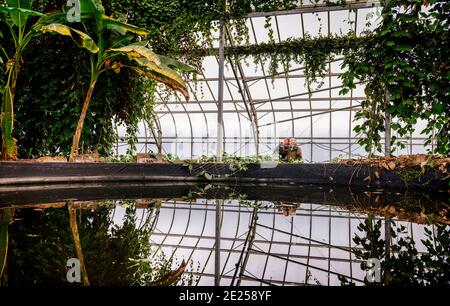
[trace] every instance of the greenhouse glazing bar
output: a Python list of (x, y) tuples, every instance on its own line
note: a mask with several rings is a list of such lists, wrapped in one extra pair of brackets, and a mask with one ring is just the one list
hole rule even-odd
[[(217, 73), (216, 67), (220, 67), (219, 46), (210, 45), (206, 47), (211, 53), (210, 59), (214, 59), (213, 68), (214, 74), (202, 71), (202, 77), (193, 81), (205, 88), (205, 96), (199, 96), (199, 91), (196, 86), (189, 84), (195, 103), (184, 104), (178, 99), (170, 99), (164, 106), (156, 100), (156, 111), (158, 118), (169, 114), (175, 127), (175, 135), (180, 139), (186, 139), (186, 132), (190, 133), (189, 138), (196, 143), (188, 154), (185, 140), (173, 142), (173, 136), (166, 134), (167, 122), (162, 126), (163, 134), (164, 151), (180, 156), (180, 151), (183, 156), (221, 155), (225, 152), (239, 155), (257, 155), (266, 150), (267, 141), (262, 140), (268, 132), (279, 140), (289, 136), (298, 139), (305, 139), (303, 134), (306, 130), (310, 137), (303, 145), (309, 144), (306, 155), (311, 157), (311, 161), (315, 161), (314, 156), (318, 156), (318, 152), (313, 152), (313, 146), (317, 143), (315, 135), (327, 136), (330, 160), (334, 157), (333, 151), (343, 153), (349, 158), (359, 153), (361, 147), (353, 139), (354, 113), (361, 110), (360, 102), (366, 100), (361, 83), (346, 96), (341, 96), (336, 93), (341, 88), (339, 76), (343, 73), (338, 68), (343, 59), (339, 55), (327, 62), (328, 68), (324, 76), (325, 86), (314, 88), (310, 91), (294, 87), (307, 76), (303, 72), (304, 67), (292, 66), (287, 72), (280, 68), (276, 74), (269, 74), (261, 56), (255, 55), (255, 74), (244, 67), (244, 62), (226, 56), (228, 47), (232, 48), (238, 45), (233, 41), (232, 28), (224, 25), (223, 33), (224, 71)], [(330, 6), (323, 4), (304, 4), (290, 11), (256, 12), (245, 15), (252, 45), (264, 42), (265, 37), (261, 36), (262, 18), (271, 16), (275, 43), (281, 43), (287, 36), (284, 16), (289, 16), (293, 25), (298, 20), (300, 27), (295, 35), (301, 38), (311, 34), (311, 13), (322, 13), (324, 34), (335, 34), (344, 23), (337, 19), (338, 14), (349, 19), (348, 29), (359, 35), (364, 30), (364, 15), (377, 6), (379, 2), (365, 1), (353, 1), (343, 5)], [(341, 147), (344, 141), (333, 142), (337, 133), (342, 140), (342, 133), (334, 129), (348, 127), (345, 154)], [(202, 139), (207, 135), (209, 140), (200, 142), (195, 128), (200, 114), (204, 123)], [(391, 130), (386, 128), (382, 138), (388, 140), (383, 143), (385, 156), (390, 149)], [(416, 142), (408, 140), (409, 145), (408, 152), (421, 152)], [(222, 129), (215, 134), (211, 121), (223, 122)], [(228, 152), (230, 145), (236, 145), (236, 134), (239, 139), (239, 149)], [(326, 135), (318, 130), (319, 121), (326, 124)], [(276, 87), (270, 85), (271, 80), (278, 82)], [(247, 139), (251, 133), (254, 139)], [(309, 109), (306, 104), (301, 102), (309, 102)], [(179, 120), (182, 115), (187, 118)], [(389, 119), (384, 123), (389, 125)], [(304, 119), (308, 118), (309, 125)], [(348, 118), (342, 120), (343, 115)], [(220, 91), (223, 96), (220, 100)]]
[(218, 111), (217, 134), (217, 151), (216, 153), (217, 161), (221, 163), (224, 150), (223, 137), (223, 132), (224, 128), (223, 121), (223, 112), (224, 78), (224, 60), (225, 28), (225, 24), (223, 20), (220, 21), (219, 54), (219, 73), (218, 96)]
[(345, 4), (340, 5), (330, 6), (326, 4), (304, 4), (299, 7), (293, 9), (267, 12), (255, 12), (247, 14), (245, 17), (251, 18), (254, 17), (260, 17), (281, 16), (301, 14), (307, 13), (326, 12), (344, 10), (356, 9), (365, 8), (376, 5), (380, 3), (380, 1), (350, 1)]

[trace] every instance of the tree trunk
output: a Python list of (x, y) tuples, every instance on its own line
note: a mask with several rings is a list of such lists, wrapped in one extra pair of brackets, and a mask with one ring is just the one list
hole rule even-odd
[(77, 126), (76, 131), (73, 137), (73, 141), (70, 155), (69, 162), (73, 162), (75, 161), (75, 157), (78, 153), (79, 142), (81, 137), (83, 127), (85, 119), (91, 100), (92, 95), (97, 81), (96, 79), (92, 79), (88, 91), (85, 98), (79, 120)]

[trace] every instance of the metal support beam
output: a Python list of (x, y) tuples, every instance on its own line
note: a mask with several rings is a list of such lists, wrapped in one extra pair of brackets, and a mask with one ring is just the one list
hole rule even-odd
[(221, 200), (217, 199), (216, 201), (215, 228), (215, 286), (220, 286), (221, 271), (220, 266), (221, 268), (220, 257), (220, 252), (221, 230), (221, 208), (225, 200)]
[(386, 157), (390, 157), (391, 155), (391, 115), (388, 113), (386, 113), (385, 116), (385, 155)]
[(225, 41), (224, 36), (225, 24), (223, 20), (221, 20), (220, 23), (219, 59), (219, 73), (218, 96), (218, 111), (217, 134), (217, 152), (216, 154), (218, 163), (222, 161), (224, 149), (223, 138), (223, 108), (224, 86), (224, 49)]
[(240, 286), (241, 281), (245, 272), (249, 257), (252, 246), (255, 239), (256, 233), (256, 229), (258, 218), (258, 208), (254, 208), (252, 213), (250, 222), (249, 227), (246, 238), (244, 242), (240, 256), (237, 263), (236, 262), (236, 267), (230, 286)]
[[(152, 111), (151, 118), (151, 119), (146, 121), (147, 125), (151, 132), (157, 148), (158, 154), (157, 156), (158, 160), (162, 160), (162, 132), (161, 127), (158, 116), (153, 112)], [(147, 137), (145, 142), (146, 144), (147, 142)], [(146, 148), (146, 153), (148, 153), (147, 149)]]
[[(391, 217), (387, 216), (386, 218), (385, 216), (385, 265), (388, 265), (389, 262), (391, 257)], [(390, 281), (390, 272), (388, 266), (384, 272), (384, 285), (388, 285)]]
[[(242, 100), (251, 122), (251, 125), (254, 138), (256, 156), (259, 156), (259, 140), (258, 119), (255, 107), (254, 108), (251, 92), (247, 83), (244, 71), (240, 62), (240, 60), (236, 60), (234, 66), (233, 60), (230, 56), (228, 59), (234, 75), (235, 76), (235, 80), (238, 86), (239, 93), (241, 94)], [(225, 29), (231, 46), (235, 45), (232, 40), (232, 37), (227, 27), (225, 25)], [(242, 87), (239, 81), (240, 78), (242, 82)], [(236, 64), (237, 70), (235, 67)]]
[[(297, 94), (296, 94), (289, 96), (285, 96), (278, 98), (271, 99), (254, 102), (254, 104), (263, 104), (276, 101), (283, 101), (291, 99), (294, 97), (306, 96), (306, 95), (310, 96), (315, 93), (323, 92), (332, 90), (337, 89), (339, 89), (343, 86), (341, 85), (337, 86), (333, 86), (333, 87), (319, 89), (313, 90), (310, 92), (304, 92)], [(361, 84), (361, 82), (355, 82), (355, 85), (357, 85)]]
[(293, 120), (297, 120), (301, 119), (308, 118), (315, 116), (322, 115), (334, 112), (340, 111), (353, 110), (360, 107), (360, 105), (355, 105), (353, 106), (335, 109), (328, 110), (324, 112), (313, 113), (309, 115), (301, 116), (283, 120), (281, 120), (260, 125), (260, 127), (274, 125), (272, 124), (277, 124), (287, 122), (289, 122)]
[[(279, 113), (302, 112), (306, 112), (310, 113), (310, 108), (294, 108), (290, 109), (286, 108), (284, 109), (277, 109), (273, 110), (267, 109), (257, 109), (255, 112), (259, 114), (262, 113), (264, 114), (269, 113)], [(181, 110), (177, 111), (172, 111), (169, 113), (176, 114), (187, 114), (185, 113), (194, 114), (200, 114), (217, 113), (217, 110), (192, 110), (186, 111)], [(224, 110), (223, 113), (239, 114), (242, 113), (248, 115), (247, 110), (240, 109), (238, 110)], [(339, 108), (331, 108), (333, 109), (325, 108), (317, 108), (312, 110), (314, 112), (327, 112), (335, 110), (342, 110)], [(157, 114), (168, 114), (168, 111), (162, 111)], [(358, 107), (353, 109), (356, 111), (363, 108)], [(261, 118), (263, 117), (265, 116), (261, 116)]]
[[(368, 5), (368, 1), (359, 1), (350, 1), (342, 5), (338, 5), (332, 6), (324, 3), (320, 4), (303, 4), (296, 8), (288, 10), (284, 10), (264, 12), (253, 12), (246, 15), (245, 14), (245, 18), (260, 17), (278, 16), (287, 15), (293, 15), (307, 13), (327, 12), (334, 11), (346, 10), (355, 9), (363, 9), (370, 8), (370, 5)], [(374, 1), (375, 5), (381, 1)]]
[[(329, 97), (323, 97), (311, 98), (288, 98), (285, 100), (276, 100), (271, 102), (287, 102), (291, 101), (294, 102), (325, 101), (329, 101)], [(361, 101), (367, 98), (364, 96), (340, 97), (334, 96), (331, 101), (346, 101), (344, 102), (353, 101)], [(155, 103), (156, 106), (174, 105), (178, 105), (186, 103), (179, 100), (169, 100), (171, 101), (164, 102), (160, 101)], [(209, 104), (217, 104), (216, 100), (205, 100), (198, 101), (200, 105)], [(244, 103), (244, 101), (238, 100), (224, 100), (223, 103), (226, 104), (240, 103)], [(262, 103), (267, 101), (267, 99), (252, 99), (253, 103)], [(162, 113), (158, 109), (158, 114)]]
[[(390, 158), (391, 154), (391, 116), (386, 110), (385, 115), (385, 156)], [(385, 97), (385, 105), (388, 105), (389, 101), (389, 94), (390, 93), (386, 92)]]

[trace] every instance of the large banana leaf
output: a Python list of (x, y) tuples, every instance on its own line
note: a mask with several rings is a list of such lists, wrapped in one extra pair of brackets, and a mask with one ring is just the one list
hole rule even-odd
[(100, 19), (105, 14), (105, 10), (100, 0), (79, 0), (80, 4), (80, 12), (82, 16), (85, 15), (93, 15), (95, 18)]
[(145, 76), (163, 83), (173, 89), (180, 92), (185, 98), (187, 102), (189, 99), (189, 93), (185, 82), (179, 74), (174, 70), (166, 66), (162, 65), (159, 66), (145, 58), (134, 58), (135, 61), (142, 66), (146, 68), (130, 67), (135, 71), (141, 75)]
[(100, 0), (80, 0), (80, 11), (82, 20), (92, 19), (93, 16), (96, 19), (98, 23), (110, 30), (117, 30), (123, 35), (129, 32), (140, 35), (148, 35), (149, 33), (147, 30), (133, 25), (128, 24), (119, 20), (109, 17), (105, 15), (105, 10)]
[(175, 69), (181, 72), (192, 73), (199, 73), (196, 69), (173, 58), (167, 57), (162, 55), (158, 55), (159, 58), (162, 64), (169, 67), (173, 69)]
[(24, 25), (26, 20), (27, 17), (28, 19), (28, 16), (37, 16), (39, 17), (44, 15), (44, 14), (33, 10), (16, 7), (8, 7), (0, 6), (0, 12), (5, 13), (9, 13), (14, 24), (18, 26), (20, 25)]
[(38, 12), (32, 11), (31, 8), (32, 1), (30, 0), (6, 0), (8, 7), (6, 8), (10, 13), (11, 18), (13, 22), (17, 27), (22, 28), (26, 25), (26, 22), (28, 18), (28, 16), (41, 16), (42, 14)]
[(158, 55), (156, 54), (148, 48), (145, 47), (141, 45), (136, 44), (133, 44), (119, 48), (115, 48), (109, 49), (110, 51), (123, 53), (128, 55), (127, 56), (132, 59), (135, 58), (145, 58), (149, 61), (159, 66), (161, 63)]
[[(134, 35), (130, 34), (124, 35), (114, 31), (112, 31), (109, 38), (107, 43), (107, 47), (108, 49), (115, 48), (119, 48), (131, 44), (132, 40), (134, 39)], [(137, 43), (132, 43), (135, 44)]]
[(67, 13), (65, 12), (51, 12), (43, 15), (35, 25), (35, 26), (46, 25), (54, 23), (58, 23), (63, 24), (66, 22), (67, 22)]
[(102, 1), (100, 0), (79, 0), (80, 2), (80, 9), (81, 13), (92, 13), (105, 15), (105, 10), (102, 4)]
[(43, 32), (47, 32), (58, 33), (62, 35), (71, 37), (74, 42), (80, 47), (84, 48), (88, 50), (92, 53), (97, 53), (99, 49), (95, 42), (90, 36), (85, 33), (69, 27), (62, 24), (55, 23), (47, 25), (38, 27), (37, 29)]
[(32, 1), (33, 0), (6, 0), (8, 6), (13, 7), (20, 7), (26, 9), (31, 9)]
[(122, 33), (120, 34), (124, 34), (127, 32), (129, 32), (140, 35), (148, 35), (149, 31), (143, 28), (142, 28), (122, 22), (116, 19), (104, 15), (102, 16), (103, 22), (103, 23), (108, 29), (113, 30), (117, 30)]

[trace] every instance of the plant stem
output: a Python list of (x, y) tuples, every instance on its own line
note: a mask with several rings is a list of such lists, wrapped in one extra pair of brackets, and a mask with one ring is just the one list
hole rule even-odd
[(83, 280), (83, 284), (86, 286), (90, 285), (84, 260), (79, 234), (76, 217), (76, 208), (72, 207), (73, 202), (69, 202), (68, 205), (69, 212), (70, 218), (70, 224), (77, 254), (77, 256), (80, 262), (80, 266)]
[(81, 137), (83, 127), (85, 119), (91, 100), (93, 92), (94, 91), (97, 80), (97, 74), (93, 73), (91, 77), (90, 85), (85, 98), (82, 109), (77, 126), (75, 133), (73, 137), (73, 141), (70, 155), (69, 162), (73, 162), (75, 161), (75, 157), (78, 153), (79, 142)]
[(7, 81), (5, 85), (4, 92), (2, 100), (2, 119), (1, 117), (2, 147), (1, 158), (5, 160), (15, 160), (17, 157), (17, 151), (16, 142), (12, 135), (14, 120), (14, 111), (13, 104), (15, 96), (15, 90), (17, 82), (21, 67), (21, 49), (22, 48), (18, 47), (13, 58), (10, 60), (14, 60), (13, 61), (9, 69)]

